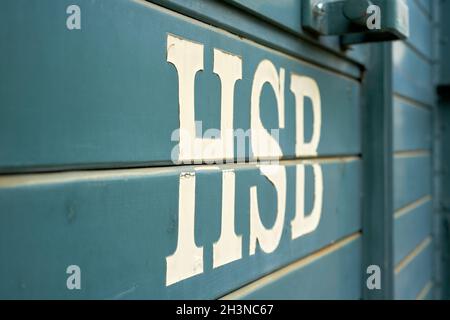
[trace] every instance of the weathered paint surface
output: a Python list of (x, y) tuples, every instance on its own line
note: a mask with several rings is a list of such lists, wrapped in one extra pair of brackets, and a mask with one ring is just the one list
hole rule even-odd
[[(361, 192), (360, 83), (355, 79), (294, 58), (153, 4), (142, 1), (113, 1), (106, 7), (102, 1), (86, 0), (81, 2), (82, 30), (70, 31), (66, 29), (65, 3), (49, 1), (27, 3), (28, 10), (14, 10), (26, 2), (8, 2), (0, 14), (1, 40), (7, 44), (1, 64), (1, 98), (4, 106), (0, 110), (0, 171), (21, 174), (0, 176), (0, 261), (0, 296), (6, 298), (218, 298), (275, 270), (308, 256), (361, 231)], [(196, 131), (194, 121), (202, 121), (203, 131), (211, 128), (252, 130), (252, 137), (245, 150), (244, 158), (282, 160), (279, 164), (243, 164), (176, 166), (172, 160), (207, 160), (203, 150), (211, 144), (219, 147), (208, 160), (236, 159), (238, 151), (224, 138), (208, 140)], [(343, 269), (336, 264), (341, 259), (347, 259), (351, 281), (340, 285), (333, 294), (325, 284), (317, 289), (315, 295), (360, 298), (360, 238), (337, 249), (325, 259), (336, 266), (334, 277)], [(203, 152), (189, 152), (182, 132), (176, 159), (172, 155), (178, 142), (172, 135), (178, 129), (187, 130)], [(66, 268), (70, 265), (79, 266), (82, 275), (81, 290), (68, 290)], [(28, 171), (127, 167), (151, 166), (145, 169), (126, 169), (23, 174)], [(309, 294), (310, 284), (297, 286), (291, 297)], [(275, 146), (268, 154), (260, 149), (257, 139)], [(274, 142), (266, 134), (272, 129), (280, 129), (279, 140)], [(295, 271), (295, 277), (309, 277), (307, 268)], [(31, 23), (36, 33), (29, 37)]]
[(427, 237), (432, 233), (432, 218), (430, 214), (432, 207), (431, 197), (427, 196), (414, 203), (409, 207), (404, 208), (402, 211), (398, 211), (394, 218), (394, 258), (395, 264), (399, 263), (423, 241)]
[(431, 158), (429, 154), (411, 155), (401, 155), (394, 158), (394, 209), (398, 210), (418, 200), (423, 197), (431, 195)]
[[(82, 30), (69, 32), (65, 27), (67, 1), (6, 1), (0, 12), (0, 40), (3, 45), (0, 62), (0, 172), (0, 277), (0, 298), (220, 298), (360, 298), (366, 275), (362, 257), (362, 148), (360, 68), (365, 61), (364, 46), (339, 54), (338, 38), (315, 39), (301, 31), (299, 1), (267, 2), (229, 0), (229, 5), (186, 1), (155, 1), (162, 7), (142, 1), (78, 1), (82, 9)], [(432, 6), (428, 1), (409, 0), (413, 34), (408, 41), (393, 44), (393, 66), (394, 226), (395, 298), (433, 298), (433, 245), (430, 222), (434, 197), (431, 178), (433, 170), (432, 138), (434, 93), (431, 85), (433, 52), (430, 38)], [(194, 87), (186, 96), (195, 100), (195, 120), (202, 120), (205, 129), (221, 127), (223, 112), (233, 105), (232, 128), (251, 129), (253, 90), (261, 64), (276, 69), (276, 86), (263, 83), (257, 105), (264, 130), (280, 129), (279, 151), (270, 156), (283, 159), (278, 167), (285, 177), (272, 175), (254, 163), (213, 166), (172, 166), (171, 153), (177, 142), (170, 137), (184, 120), (179, 108), (185, 104), (179, 89), (186, 84), (170, 51), (174, 38), (196, 44), (201, 50), (202, 65), (194, 75)], [(170, 262), (186, 229), (195, 257), (192, 271), (173, 272), (180, 264)], [(305, 97), (303, 121), (298, 121), (299, 105), (292, 86), (299, 77), (317, 85), (317, 93)], [(320, 201), (319, 220), (304, 232), (292, 227), (299, 211), (312, 212)], [(68, 290), (66, 268), (74, 263), (82, 269), (82, 290)], [(306, 141), (314, 137), (318, 100), (320, 96), (320, 137), (315, 148), (305, 148)], [(150, 168), (27, 174), (23, 172), (128, 167), (145, 166)], [(233, 94), (224, 95), (224, 79), (233, 80)], [(217, 61), (225, 57), (240, 68), (225, 68)], [(208, 24), (182, 15), (171, 9), (192, 15)], [(230, 237), (221, 242), (224, 224)], [(182, 179), (188, 179), (188, 188), (182, 188)], [(255, 216), (261, 224), (255, 228)]]
[[(174, 65), (167, 61), (167, 41), (169, 33), (203, 45), (203, 70), (197, 74), (195, 84), (195, 119), (203, 121), (203, 130), (220, 127), (221, 81), (214, 71), (214, 49), (222, 50), (242, 58), (242, 80), (236, 81), (234, 95), (234, 128), (249, 129), (251, 92), (255, 72), (261, 60), (268, 59), (278, 70), (285, 69), (285, 126), (280, 131), (280, 145), (285, 159), (294, 157), (296, 124), (294, 95), (289, 90), (292, 73), (313, 78), (324, 93), (322, 97), (322, 134), (317, 153), (321, 155), (358, 154), (360, 150), (359, 105), (359, 87), (358, 82), (286, 56), (156, 6), (142, 2), (114, 1), (105, 8), (100, 1), (80, 1), (83, 8), (83, 25), (80, 31), (68, 31), (65, 27), (65, 11), (64, 2), (43, 1), (26, 4), (28, 10), (13, 10), (25, 4), (19, 1), (7, 2), (0, 14), (0, 39), (8, 44), (2, 52), (0, 83), (0, 92), (3, 106), (0, 110), (0, 171), (11, 171), (82, 167), (102, 167), (171, 164), (171, 152), (178, 142), (171, 141), (172, 133), (179, 125), (178, 75)], [(270, 86), (264, 86), (261, 99), (262, 120), (267, 130), (279, 128), (277, 109), (270, 106), (276, 103)], [(312, 113), (307, 101), (305, 111), (305, 136), (310, 137), (312, 130)], [(35, 28), (32, 38), (28, 32)]]
[(432, 113), (427, 109), (423, 107), (415, 105), (407, 100), (396, 97), (394, 99), (394, 131), (393, 135), (394, 143), (394, 151), (430, 150), (432, 143)]
[(432, 257), (433, 251), (431, 238), (427, 238), (417, 246), (403, 262), (396, 267), (395, 288), (395, 297), (402, 300), (419, 298), (422, 290), (428, 286), (432, 279), (433, 272), (432, 267), (433, 260)]
[(433, 295), (434, 285), (433, 256), (433, 243), (431, 236), (433, 232), (433, 203), (435, 195), (433, 191), (433, 124), (435, 97), (433, 90), (433, 60), (434, 55), (432, 30), (432, 1), (424, 1), (408, 0), (411, 24), (411, 37), (405, 42), (394, 42), (392, 57), (394, 65), (393, 75), (394, 95), (394, 188), (394, 249), (395, 275), (394, 285), (395, 289), (395, 299), (415, 299)]
[[(257, 248), (255, 255), (249, 255), (249, 224), (250, 186), (257, 185), (261, 219), (268, 228), (273, 224), (276, 205), (275, 189), (255, 167), (249, 165), (235, 170), (236, 179), (235, 222), (236, 233), (242, 236), (242, 258), (218, 268), (213, 268), (213, 244), (219, 240), (221, 215), (221, 172), (206, 168), (196, 172), (195, 240), (197, 245), (203, 247), (204, 272), (166, 287), (166, 257), (174, 253), (177, 243), (178, 213), (178, 192), (181, 169), (141, 169), (44, 174), (0, 178), (0, 261), (1, 298), (115, 298), (122, 292), (128, 291), (120, 298), (217, 298), (273, 270), (281, 267), (348, 235), (359, 231), (361, 227), (359, 194), (360, 190), (360, 161), (322, 163), (325, 188), (322, 215), (317, 229), (313, 233), (291, 240), (290, 224), (294, 217), (293, 209), (287, 209), (282, 236), (276, 250), (268, 255)], [(73, 264), (79, 265), (82, 271), (82, 290), (67, 291), (65, 267)], [(295, 166), (287, 164), (287, 208), (295, 208)], [(307, 170), (305, 208), (311, 208), (313, 200), (313, 174)], [(356, 269), (359, 265), (356, 260), (348, 262)], [(359, 253), (355, 251), (349, 257), (359, 257)], [(297, 290), (308, 290), (301, 286)]]
[(362, 247), (360, 234), (354, 234), (310, 256), (273, 273), (223, 298), (228, 299), (347, 299), (360, 299), (361, 278), (360, 275), (362, 271), (361, 268), (362, 263), (361, 256)]

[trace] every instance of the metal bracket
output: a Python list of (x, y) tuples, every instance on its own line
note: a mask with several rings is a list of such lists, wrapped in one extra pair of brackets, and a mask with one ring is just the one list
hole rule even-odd
[(402, 0), (340, 0), (336, 1), (326, 0), (303, 0), (303, 14), (302, 19), (304, 28), (318, 35), (329, 36), (329, 35), (342, 36), (342, 44), (352, 44), (370, 42), (400, 40), (406, 39), (409, 35), (409, 10), (407, 4)]

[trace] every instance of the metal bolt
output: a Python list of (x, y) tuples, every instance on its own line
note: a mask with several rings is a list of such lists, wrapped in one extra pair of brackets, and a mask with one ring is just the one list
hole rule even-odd
[(323, 2), (320, 2), (318, 3), (314, 6), (313, 11), (315, 15), (319, 15), (321, 16), (325, 14), (325, 6)]

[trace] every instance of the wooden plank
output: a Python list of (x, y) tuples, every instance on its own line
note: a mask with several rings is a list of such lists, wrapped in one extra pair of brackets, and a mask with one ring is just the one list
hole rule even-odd
[(393, 135), (394, 143), (394, 151), (423, 150), (431, 150), (432, 119), (431, 116), (431, 111), (426, 109), (400, 97), (394, 95), (394, 131)]
[(361, 299), (361, 264), (362, 242), (359, 234), (351, 236), (278, 271), (268, 275), (261, 279), (224, 297), (224, 299), (255, 299), (260, 300), (283, 299)]
[(432, 39), (433, 41), (432, 32), (432, 22), (429, 15), (428, 15), (421, 9), (426, 7), (420, 7), (416, 0), (408, 0), (408, 4), (410, 17), (410, 36), (407, 41), (412, 46), (429, 61), (432, 62), (432, 46), (433, 48)]
[(395, 283), (395, 299), (408, 300), (417, 298), (417, 297), (428, 282), (432, 280), (432, 251), (433, 253), (431, 238), (427, 238), (416, 248), (414, 252), (407, 257), (404, 265), (396, 268)]
[[(415, 0), (419, 7), (423, 10), (425, 14), (430, 15), (431, 15), (432, 11), (432, 1), (428, 0)], [(412, 0), (408, 0), (410, 1)]]
[[(0, 181), (0, 287), (0, 298), (62, 298), (66, 299), (85, 298), (113, 299), (142, 298), (217, 298), (262, 276), (297, 260), (338, 240), (361, 230), (361, 205), (360, 201), (361, 165), (360, 160), (315, 161), (323, 171), (323, 203), (319, 223), (315, 231), (291, 240), (291, 222), (295, 216), (296, 192), (296, 165), (301, 162), (286, 162), (286, 209), (283, 230), (279, 244), (275, 251), (265, 254), (258, 245), (254, 255), (249, 254), (250, 202), (250, 187), (257, 186), (258, 205), (262, 223), (269, 229), (276, 222), (277, 194), (273, 186), (254, 165), (227, 165), (220, 169), (197, 167), (195, 185), (195, 244), (203, 248), (203, 272), (166, 286), (166, 257), (173, 254), (177, 245), (179, 214), (178, 210), (180, 172), (193, 172), (191, 167), (182, 167), (112, 170), (1, 176)], [(213, 243), (218, 241), (221, 228), (222, 170), (235, 170), (235, 233), (242, 236), (242, 258), (213, 269)], [(305, 213), (313, 208), (315, 182), (311, 166), (305, 162)], [(82, 271), (82, 290), (67, 290), (66, 285), (66, 267), (76, 264)], [(346, 258), (355, 268), (360, 265), (359, 256), (352, 254)], [(337, 271), (344, 266), (336, 264)]]
[(410, 19), (410, 38), (405, 42), (394, 42), (393, 60), (394, 64), (393, 79), (395, 92), (394, 99), (394, 148), (396, 152), (394, 170), (394, 206), (396, 210), (394, 225), (394, 261), (397, 266), (395, 281), (395, 299), (422, 299), (428, 294), (427, 285), (432, 281), (433, 275), (432, 265), (433, 257), (433, 249), (429, 242), (433, 233), (432, 228), (433, 202), (431, 197), (433, 176), (432, 165), (432, 136), (433, 106), (436, 102), (432, 84), (434, 82), (432, 61), (434, 60), (433, 37), (433, 23), (431, 17), (431, 1), (408, 0)]
[[(173, 131), (179, 128), (178, 70), (167, 59), (167, 39), (169, 33), (204, 45), (204, 71), (197, 74), (195, 88), (195, 119), (203, 122), (203, 132), (211, 128), (220, 128), (221, 83), (219, 77), (213, 73), (213, 52), (215, 48), (229, 52), (242, 58), (242, 79), (236, 82), (234, 96), (234, 128), (246, 131), (250, 126), (250, 104), (253, 79), (256, 68), (262, 60), (269, 59), (277, 70), (285, 69), (285, 127), (280, 130), (280, 145), (285, 158), (294, 158), (296, 124), (295, 99), (290, 89), (291, 73), (310, 77), (316, 81), (321, 92), (322, 120), (320, 144), (317, 151), (320, 156), (360, 154), (360, 139), (359, 82), (293, 58), (155, 5), (139, 1), (116, 1), (105, 7), (98, 1), (82, 1), (84, 23), (81, 30), (70, 31), (65, 28), (65, 4), (46, 0), (32, 3), (21, 1), (7, 2), (0, 12), (0, 37), (5, 44), (0, 63), (0, 94), (2, 107), (0, 111), (0, 172), (14, 172), (34, 170), (57, 170), (71, 168), (99, 168), (160, 165), (171, 165), (171, 152), (179, 142), (171, 140)], [(275, 96), (272, 87), (265, 85), (261, 97), (261, 116), (266, 130), (279, 128)], [(310, 99), (305, 99), (305, 138), (312, 135), (312, 116)], [(29, 37), (31, 28), (36, 31)], [(26, 6), (27, 10), (17, 9)]]
[(411, 207), (404, 211), (398, 211), (395, 216), (394, 225), (394, 263), (397, 264), (403, 259), (426, 238), (431, 235), (432, 229), (431, 223), (432, 221), (432, 202), (430, 197), (426, 197), (414, 203)]
[(417, 200), (428, 195), (431, 195), (431, 159), (429, 154), (420, 154), (416, 155), (412, 154), (407, 154), (394, 157), (394, 175), (393, 179), (394, 187), (394, 209), (397, 210), (408, 205)]
[(417, 297), (417, 300), (433, 300), (434, 295), (433, 292), (433, 282), (430, 281), (430, 282), (426, 284), (426, 285), (421, 291)]
[(430, 84), (432, 81), (432, 65), (424, 59), (403, 42), (399, 41), (393, 43), (393, 49), (392, 56), (394, 68), (393, 77), (393, 87), (395, 92), (425, 105), (430, 106), (434, 105), (434, 92)]

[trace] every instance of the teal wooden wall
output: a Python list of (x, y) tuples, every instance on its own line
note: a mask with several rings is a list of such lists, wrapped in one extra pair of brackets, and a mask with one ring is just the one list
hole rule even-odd
[[(18, 1), (7, 1), (0, 12), (0, 40), (5, 43), (0, 64), (0, 172), (0, 298), (128, 299), (169, 298), (301, 298), (360, 299), (362, 286), (361, 205), (361, 63), (339, 51), (338, 43), (315, 44), (281, 30), (244, 9), (224, 2), (164, 1), (165, 7), (145, 1), (115, 0), (111, 1), (79, 0), (82, 11), (82, 30), (72, 32), (65, 29), (65, 9), (72, 1)], [(196, 75), (196, 120), (202, 120), (207, 128), (220, 127), (220, 81), (213, 73), (213, 49), (217, 48), (243, 58), (242, 79), (236, 83), (234, 101), (234, 127), (246, 130), (250, 127), (250, 97), (253, 75), (259, 63), (268, 58), (277, 70), (285, 68), (285, 127), (280, 131), (281, 165), (286, 172), (286, 212), (280, 244), (273, 253), (265, 253), (258, 246), (254, 255), (249, 255), (250, 189), (256, 185), (262, 222), (270, 227), (274, 222), (277, 201), (275, 188), (260, 172), (253, 158), (243, 164), (176, 166), (171, 162), (171, 152), (177, 142), (171, 140), (171, 134), (179, 125), (178, 72), (167, 60), (167, 41), (168, 33), (204, 45), (204, 71)], [(203, 272), (170, 285), (166, 284), (166, 258), (174, 253), (177, 243), (179, 216), (179, 183), (185, 173), (195, 174), (195, 241), (203, 250)], [(295, 153), (295, 98), (289, 90), (291, 73), (313, 78), (321, 90), (322, 110), (322, 131), (316, 156), (302, 156)], [(242, 258), (218, 268), (213, 267), (212, 249), (220, 234), (222, 197), (222, 172), (232, 170), (235, 175), (235, 230), (242, 238)], [(324, 188), (321, 221), (314, 232), (292, 240), (290, 223), (295, 214), (297, 165), (305, 165), (305, 212), (313, 208), (314, 186), (313, 164), (322, 167)], [(262, 121), (267, 128), (279, 128), (272, 88), (265, 86), (261, 98)], [(74, 263), (82, 269), (82, 290), (68, 290), (66, 268)], [(312, 115), (310, 104), (306, 103), (305, 136), (312, 136)], [(279, 32), (280, 36), (262, 40), (269, 32)], [(233, 34), (225, 24), (235, 20)]]
[[(70, 33), (65, 28), (65, 8), (74, 1), (12, 0), (4, 3), (0, 12), (0, 40), (2, 44), (0, 69), (0, 298), (129, 299), (169, 298), (238, 299), (361, 299), (367, 276), (364, 256), (373, 249), (364, 247), (363, 201), (372, 195), (363, 194), (364, 179), (362, 106), (365, 97), (362, 83), (369, 50), (364, 44), (344, 51), (336, 37), (315, 37), (301, 30), (300, 1), (199, 1), (193, 0), (115, 1), (77, 0), (82, 9), (82, 31)], [(169, 159), (175, 143), (170, 135), (179, 125), (178, 76), (175, 67), (167, 61), (167, 39), (168, 33), (204, 45), (204, 70), (196, 76), (196, 118), (210, 128), (220, 127), (220, 80), (213, 73), (213, 49), (217, 48), (243, 58), (242, 79), (236, 83), (234, 99), (234, 128), (250, 128), (250, 97), (253, 75), (260, 60), (269, 59), (277, 70), (285, 68), (285, 126), (280, 131), (281, 165), (286, 174), (286, 211), (280, 243), (273, 253), (264, 253), (259, 246), (254, 255), (249, 255), (250, 189), (256, 185), (262, 221), (268, 226), (274, 223), (277, 202), (275, 188), (261, 173), (250, 152), (245, 155), (251, 160), (244, 164), (176, 166)], [(434, 131), (436, 127), (436, 103), (433, 64), (435, 57), (432, 33), (436, 8), (428, 1), (410, 0), (411, 38), (405, 42), (396, 42), (392, 45), (393, 119), (393, 187), (393, 229), (394, 299), (434, 298), (438, 282), (435, 270), (436, 243), (434, 214), (437, 197), (433, 177), (435, 170)], [(181, 176), (186, 173), (195, 174), (195, 245), (203, 247), (203, 272), (171, 285), (166, 284), (166, 257), (174, 253), (177, 243), (179, 216), (179, 187)], [(292, 72), (314, 78), (322, 93), (322, 129), (317, 155), (302, 156), (295, 153), (295, 100), (289, 89)], [(219, 239), (221, 227), (222, 173), (231, 170), (236, 175), (235, 230), (242, 238), (242, 258), (218, 268), (213, 267), (213, 243)], [(323, 205), (320, 223), (314, 232), (292, 240), (290, 225), (295, 213), (297, 165), (305, 165), (305, 208), (311, 211), (315, 191), (312, 164), (319, 165), (323, 172)], [(275, 97), (270, 87), (265, 87), (261, 97), (262, 121), (267, 128), (279, 128)], [(82, 270), (82, 290), (66, 290), (66, 266), (78, 264)], [(305, 114), (306, 137), (312, 134), (312, 113), (307, 102)]]
[(394, 295), (396, 299), (419, 299), (433, 296), (434, 284), (434, 246), (433, 219), (435, 195), (433, 187), (434, 153), (433, 143), (434, 139), (433, 123), (436, 102), (433, 69), (435, 57), (433, 38), (433, 1), (422, 1), (408, 0), (410, 16), (410, 38), (404, 42), (394, 42), (392, 51), (393, 69), (393, 125), (394, 165), (393, 169), (394, 193), (394, 260), (395, 264)]

